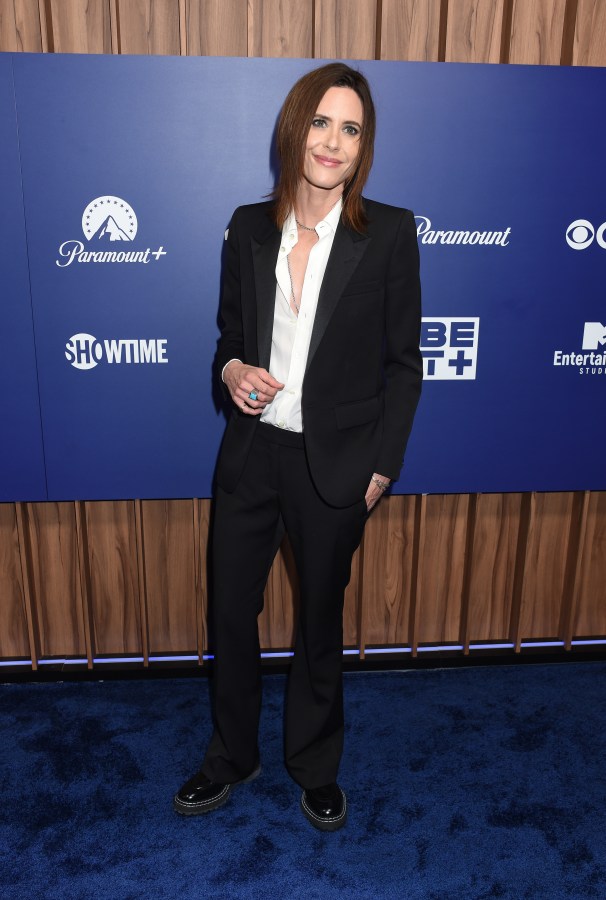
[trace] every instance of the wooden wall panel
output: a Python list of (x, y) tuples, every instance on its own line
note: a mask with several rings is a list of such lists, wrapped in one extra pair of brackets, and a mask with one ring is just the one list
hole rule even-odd
[(73, 502), (28, 504), (26, 517), (29, 545), (26, 551), (30, 557), (31, 589), (39, 631), (39, 651), (42, 657), (65, 656), (86, 656), (86, 643), (75, 511)]
[(442, 3), (438, 0), (426, 0), (422, 3), (417, 0), (382, 0), (380, 30), (380, 59), (400, 60), (438, 61), (440, 48), (440, 14)]
[(574, 495), (568, 492), (533, 494), (521, 600), (520, 633), (522, 639), (537, 638), (562, 638), (559, 629), (565, 582), (568, 548), (573, 510)]
[(51, 42), (54, 52), (89, 53), (112, 53), (110, 6), (110, 0), (50, 0), (47, 4), (47, 26), (50, 30)]
[(606, 66), (606, 3), (602, 0), (578, 0), (576, 23), (572, 62), (576, 65), (587, 66)]
[(143, 653), (143, 627), (137, 554), (135, 511), (133, 501), (98, 501), (86, 504), (86, 534), (88, 575), (94, 634), (94, 644), (96, 655)]
[(425, 498), (426, 510), (423, 527), (419, 537), (419, 569), (416, 620), (416, 637), (419, 643), (457, 642), (460, 638), (462, 592), (464, 578), (469, 500), (469, 495), (430, 495)]
[(472, 558), (470, 575), (468, 632), (470, 641), (494, 641), (506, 639), (509, 635), (515, 582), (515, 573), (522, 505), (522, 494), (484, 494), (477, 498), (475, 521), (472, 545)]
[(502, 30), (504, 11), (504, 0), (449, 0), (446, 37), (446, 61), (467, 62), (498, 63), (500, 59)]
[(209, 56), (219, 55), (230, 56), (247, 56), (248, 44), (248, 24), (247, 3), (242, 0), (187, 0), (186, 12), (187, 54)]
[(415, 513), (416, 497), (404, 495), (384, 498), (372, 513), (368, 521), (364, 538), (362, 627), (361, 644), (366, 645), (384, 646), (394, 644), (406, 644), (410, 642), (410, 603), (414, 576)]
[(21, 657), (30, 656), (23, 581), (20, 562), (20, 550), (15, 506), (4, 502), (0, 507), (0, 658)]
[(39, 0), (3, 0), (0, 4), (0, 52), (41, 52), (43, 48)]
[(180, 14), (181, 4), (176, 0), (116, 0), (119, 26), (119, 52), (125, 54), (179, 55), (181, 51), (181, 29)]
[(197, 648), (196, 572), (196, 556), (194, 544), (194, 500), (149, 500), (142, 502), (143, 561), (149, 644), (150, 653), (195, 652)]
[(599, 635), (606, 636), (606, 492), (590, 494), (586, 529), (581, 550), (581, 572), (578, 601), (573, 622), (573, 635), (584, 637)]
[(561, 56), (566, 4), (566, 0), (514, 0), (512, 16), (512, 26), (508, 62), (513, 63), (526, 64), (559, 65)]
[(252, 57), (313, 57), (313, 0), (252, 0), (248, 0), (248, 55)]
[(365, 59), (374, 59), (377, 51), (376, 42), (377, 0), (315, 0), (315, 17), (314, 56), (318, 58)]

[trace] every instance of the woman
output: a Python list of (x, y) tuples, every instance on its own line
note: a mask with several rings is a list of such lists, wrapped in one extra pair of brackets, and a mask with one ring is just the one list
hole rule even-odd
[(332, 832), (345, 824), (348, 804), (336, 781), (343, 743), (342, 662), (342, 609), (353, 556), (368, 514), (392, 480), (397, 479), (421, 388), (422, 368), (419, 349), (420, 301), (416, 231), (412, 212), (363, 199), (361, 193), (372, 164), (376, 114), (366, 78), (343, 63), (332, 63), (308, 73), (291, 89), (280, 114), (277, 136), (281, 173), (272, 201), (239, 208), (230, 222), (221, 307), (222, 327), (216, 362), (233, 407), (218, 460), (213, 545), (215, 648), (214, 676), (215, 728), (202, 768), (175, 796), (174, 807), (181, 814), (204, 813), (225, 804), (233, 785), (253, 779), (260, 771), (257, 740), (261, 687), (257, 617), (262, 608), (264, 586), (284, 528), (289, 536), (300, 581), (300, 612), (285, 713), (285, 753), (288, 772), (303, 789), (301, 808), (311, 825)]

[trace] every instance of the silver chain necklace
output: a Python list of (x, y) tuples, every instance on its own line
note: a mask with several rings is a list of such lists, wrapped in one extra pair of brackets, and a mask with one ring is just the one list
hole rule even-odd
[(303, 229), (307, 231), (312, 232), (316, 230), (315, 227), (311, 227), (307, 226), (302, 223), (295, 217), (295, 221), (297, 225), (298, 226)]
[(295, 298), (291, 271), (290, 264), (289, 254), (287, 254), (286, 258), (290, 284), (291, 292), (291, 300), (294, 305), (296, 309), (296, 314), (298, 317), (300, 310), (300, 306), (297, 302)]

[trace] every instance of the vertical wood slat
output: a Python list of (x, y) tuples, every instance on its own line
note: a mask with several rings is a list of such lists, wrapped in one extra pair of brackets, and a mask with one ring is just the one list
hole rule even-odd
[(196, 635), (196, 642), (199, 664), (202, 665), (208, 648), (208, 636), (207, 632), (208, 610), (208, 546), (210, 523), (210, 500), (194, 500), (193, 517), (195, 576)]
[[(25, 531), (22, 521), (22, 512), (19, 505), (5, 503), (0, 505), (0, 658), (20, 658), (30, 656), (33, 662), (37, 660), (34, 638), (36, 633), (29, 586), (29, 579), (26, 567), (26, 550), (24, 538)], [(18, 524), (18, 514), (21, 520)]]
[(364, 539), (364, 548), (362, 594), (363, 601), (361, 618), (363, 633), (361, 640), (361, 650), (367, 645), (381, 646), (409, 644), (410, 602), (412, 591), (415, 532), (415, 496), (404, 495), (384, 498), (372, 513), (367, 524)]
[(442, 5), (440, 0), (426, 0), (422, 3), (412, 0), (382, 0), (380, 29), (381, 35), (380, 59), (396, 60), (438, 61), (440, 45), (440, 22)]
[(573, 624), (580, 593), (581, 574), (583, 563), (583, 553), (587, 524), (589, 504), (589, 491), (575, 494), (573, 500), (573, 511), (571, 521), (568, 551), (564, 584), (564, 592), (559, 629), (566, 650), (571, 650), (573, 635)]
[(522, 512), (522, 494), (481, 494), (477, 499), (469, 589), (468, 640), (479, 642), (506, 640), (509, 636), (514, 594), (516, 557), (518, 550), (518, 541)]
[(315, 0), (314, 33), (314, 54), (315, 58), (372, 59), (376, 56), (377, 0)]
[(578, 0), (575, 32), (572, 59), (573, 65), (588, 66), (606, 66), (606, 4), (601, 0)]
[[(147, 595), (147, 585), (145, 563), (145, 555), (142, 514), (142, 501), (137, 499), (134, 503), (134, 512), (136, 547), (136, 556), (139, 615), (141, 635), (141, 645), (144, 667), (148, 667), (149, 663), (149, 646), (150, 648)], [(165, 569), (168, 568), (168, 560), (165, 560)]]
[(417, 609), (417, 635), (419, 644), (456, 643), (460, 635), (461, 604), (464, 573), (469, 495), (428, 495), (426, 499), (425, 533), (419, 537), (423, 544), (423, 552), (419, 560), (420, 583), (418, 589), (421, 601)]
[[(0, 8), (0, 52), (40, 52), (44, 49), (40, 11), (39, 0), (13, 0), (13, 3), (3, 2)], [(44, 42), (46, 42), (46, 35), (44, 35)]]
[(242, 0), (186, 0), (186, 29), (187, 53), (191, 55), (214, 56), (237, 56), (246, 57), (248, 48), (248, 22), (247, 3)]
[(559, 630), (566, 577), (566, 569), (574, 496), (571, 492), (533, 493), (531, 500), (531, 518), (528, 536), (521, 602), (520, 632), (523, 639), (561, 639)]
[(96, 651), (101, 654), (143, 654), (142, 629), (137, 550), (137, 540), (134, 505), (132, 501), (97, 501), (85, 503), (88, 544), (88, 560), (91, 584), (91, 601)]
[(606, 637), (606, 492), (593, 492), (588, 495), (586, 527), (581, 540), (580, 552), (579, 593), (576, 599), (572, 631), (575, 637), (587, 638), (591, 636)]
[(53, 51), (64, 53), (110, 53), (112, 44), (111, 39), (111, 17), (109, 0), (47, 0), (47, 25), (51, 30)]
[(139, 573), (143, 608), (147, 611), (147, 629), (143, 628), (143, 636), (148, 633), (149, 653), (193, 653), (198, 648), (196, 603), (199, 580), (197, 573), (200, 552), (195, 547), (200, 534), (196, 526), (196, 500), (147, 500), (140, 502), (140, 522), (138, 534)]
[(75, 506), (75, 519), (78, 560), (78, 568), (80, 584), (80, 593), (82, 600), (82, 607), (84, 634), (87, 660), (87, 668), (92, 669), (94, 662), (95, 653), (92, 610), (91, 605), (91, 594), (90, 577), (87, 560), (87, 546), (85, 528), (85, 507), (81, 501), (76, 501)]
[(560, 63), (566, 6), (566, 0), (514, 0), (512, 15), (512, 26), (508, 61), (512, 63), (527, 64), (556, 65)]
[(313, 0), (297, 0), (293, 3), (288, 0), (248, 0), (248, 57), (311, 57), (313, 53)]
[(120, 39), (120, 53), (127, 54), (179, 55), (181, 51), (179, 5), (175, 0), (117, 0), (118, 23)]
[(38, 650), (41, 657), (80, 657), (86, 655), (86, 644), (75, 511), (75, 506), (72, 502), (26, 504), (22, 511), (23, 544), (28, 559), (26, 571), (30, 574), (30, 589), (37, 633)]
[(410, 607), (410, 639), (412, 656), (416, 657), (418, 653), (419, 639), (419, 629), (420, 611), (422, 600), (422, 573), (425, 567), (426, 555), (427, 515), (427, 501), (428, 495), (422, 495), (416, 498), (414, 517), (415, 545), (415, 550), (412, 563), (413, 577)]
[(446, 38), (445, 57), (446, 61), (489, 63), (496, 63), (500, 61), (502, 31), (504, 11), (504, 0), (449, 0)]

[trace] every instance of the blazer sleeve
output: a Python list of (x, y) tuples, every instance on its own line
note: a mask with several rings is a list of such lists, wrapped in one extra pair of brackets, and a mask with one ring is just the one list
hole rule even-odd
[(415, 221), (412, 211), (406, 210), (400, 221), (389, 266), (386, 284), (385, 310), (384, 397), (384, 416), (382, 442), (376, 466), (377, 473), (396, 481), (401, 471), (405, 451), (421, 391), (423, 374), (422, 357), (419, 349), (421, 322), (421, 295), (419, 269), (419, 254)]
[(229, 224), (225, 241), (225, 247), (219, 316), (221, 333), (215, 357), (216, 370), (220, 380), (222, 370), (228, 361), (235, 358), (244, 360), (244, 349), (241, 300), (240, 263), (240, 253), (238, 229), (238, 211), (236, 209)]

